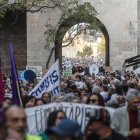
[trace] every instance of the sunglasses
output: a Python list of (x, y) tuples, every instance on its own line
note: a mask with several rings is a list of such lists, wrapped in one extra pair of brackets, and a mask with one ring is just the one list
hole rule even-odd
[(99, 101), (95, 99), (94, 99), (90, 99), (89, 101), (93, 103), (95, 103)]
[(57, 117), (57, 119), (62, 120), (66, 118), (63, 116), (61, 117)]

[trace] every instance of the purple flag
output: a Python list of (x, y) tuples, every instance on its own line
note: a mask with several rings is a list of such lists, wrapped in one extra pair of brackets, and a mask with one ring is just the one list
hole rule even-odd
[(11, 70), (12, 84), (12, 101), (14, 105), (21, 106), (22, 108), (22, 100), (20, 88), (18, 77), (16, 66), (14, 58), (13, 51), (12, 42), (10, 42), (9, 47), (10, 47), (10, 51), (11, 65)]

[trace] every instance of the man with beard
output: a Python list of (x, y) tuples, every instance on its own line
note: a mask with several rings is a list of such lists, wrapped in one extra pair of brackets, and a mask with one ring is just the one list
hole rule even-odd
[(134, 89), (129, 89), (126, 96), (127, 105), (116, 110), (112, 118), (112, 122), (111, 124), (113, 129), (114, 129), (121, 134), (127, 137), (128, 137), (129, 140), (139, 140), (140, 138), (140, 113), (139, 109), (140, 101), (140, 92), (138, 90)]
[(27, 120), (26, 115), (24, 109), (16, 106), (11, 106), (6, 112), (6, 116), (7, 122), (6, 122), (8, 130), (8, 139), (23, 140), (40, 140), (42, 139), (38, 136), (35, 136), (27, 135)]

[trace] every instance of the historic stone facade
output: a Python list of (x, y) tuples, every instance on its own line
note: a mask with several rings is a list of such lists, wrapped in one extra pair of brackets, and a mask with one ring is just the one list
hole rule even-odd
[[(80, 0), (81, 4), (87, 1), (91, 3), (95, 8), (97, 10), (98, 14), (97, 18), (104, 24), (109, 34), (110, 42), (110, 66), (113, 66), (113, 70), (120, 69), (125, 59), (137, 55), (139, 49), (137, 47), (137, 0)], [(57, 26), (58, 23), (61, 16), (61, 12), (57, 8), (55, 9), (50, 9), (32, 14), (30, 13), (27, 14), (27, 63), (28, 65), (32, 65), (43, 66), (44, 71), (45, 70), (46, 62), (50, 52), (51, 48), (54, 45), (53, 42), (51, 47), (47, 49), (45, 49), (45, 38), (44, 33), (46, 29), (45, 25), (48, 23), (52, 24), (53, 26)], [(53, 63), (55, 59), (53, 54), (50, 65)]]
[(24, 70), (26, 68), (27, 62), (27, 50), (26, 29), (26, 14), (20, 15), (18, 19), (16, 20), (11, 13), (7, 13), (7, 14), (4, 19), (2, 19), (1, 23), (3, 23), (3, 29), (0, 30), (0, 54), (2, 59), (2, 63), (5, 75), (6, 74), (10, 74), (11, 64), (10, 58), (9, 45), (9, 41), (12, 41), (13, 47), (13, 51), (16, 63), (17, 69), (20, 70)]

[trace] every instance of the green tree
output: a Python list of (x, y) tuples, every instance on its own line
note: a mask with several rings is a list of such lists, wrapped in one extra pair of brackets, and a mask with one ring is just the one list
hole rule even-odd
[(101, 58), (105, 58), (105, 38), (103, 36), (101, 39), (101, 42), (98, 46), (98, 51), (97, 49), (98, 53), (98, 56)]
[[(73, 7), (77, 2), (77, 0), (0, 0), (0, 19), (4, 18), (4, 17), (8, 11), (12, 12), (16, 17), (20, 16), (20, 15), (25, 13), (28, 12), (32, 13), (39, 12), (42, 10), (49, 9), (47, 8), (52, 9), (59, 8), (62, 12), (62, 13), (68, 9), (69, 7)], [(1, 27), (2, 26), (1, 24), (1, 20), (0, 23)]]
[(93, 54), (93, 50), (91, 46), (87, 46), (87, 45), (84, 47), (82, 52), (78, 51), (77, 52), (77, 56), (79, 57), (83, 57), (81, 58), (91, 56)]

